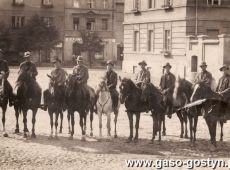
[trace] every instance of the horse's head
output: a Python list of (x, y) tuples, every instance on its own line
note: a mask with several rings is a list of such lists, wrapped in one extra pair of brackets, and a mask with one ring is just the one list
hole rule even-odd
[(51, 94), (51, 95), (55, 96), (57, 94), (58, 90), (58, 83), (56, 77), (51, 76), (47, 74), (47, 78), (48, 76), (50, 80), (49, 86), (49, 90)]
[(191, 96), (190, 102), (191, 100), (191, 102), (201, 99), (212, 97), (212, 96), (214, 93), (211, 89), (206, 83), (201, 81), (202, 82), (199, 82), (194, 85), (193, 92)]
[(75, 84), (75, 79), (73, 75), (71, 74), (69, 74), (66, 81), (66, 87), (68, 90), (69, 91), (74, 89), (76, 82)]
[(100, 92), (105, 91), (109, 91), (108, 87), (106, 83), (105, 79), (102, 79), (98, 85), (98, 87), (97, 87)]
[(133, 91), (136, 86), (135, 85), (132, 81), (131, 79), (123, 78), (124, 79), (120, 79), (121, 83), (119, 87), (120, 91), (120, 99), (121, 103), (124, 103), (126, 99)]

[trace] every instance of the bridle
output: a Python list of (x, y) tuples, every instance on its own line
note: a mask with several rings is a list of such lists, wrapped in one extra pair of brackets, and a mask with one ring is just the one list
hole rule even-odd
[[(102, 109), (102, 113), (105, 113), (104, 108), (107, 103), (108, 103), (109, 99), (111, 99), (111, 95), (109, 94), (105, 102), (104, 103), (100, 103), (99, 99), (98, 102), (99, 106), (100, 105)], [(109, 91), (105, 83), (101, 83), (100, 86), (99, 94), (100, 93), (105, 92), (109, 93)]]

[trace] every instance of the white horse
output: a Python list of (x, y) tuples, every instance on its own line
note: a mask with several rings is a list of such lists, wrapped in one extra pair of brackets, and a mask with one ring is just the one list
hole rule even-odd
[[(114, 112), (112, 104), (112, 101), (110, 93), (108, 88), (105, 82), (106, 81), (102, 81), (99, 85), (97, 89), (98, 99), (96, 104), (97, 108), (97, 112), (99, 119), (99, 130), (100, 128), (99, 135), (100, 139), (102, 136), (102, 114), (105, 114), (107, 117), (107, 137), (110, 138), (111, 136), (111, 113)], [(117, 138), (117, 132), (116, 127), (118, 114), (119, 113), (115, 114), (114, 122), (115, 124), (114, 137)], [(120, 105), (118, 103), (118, 111)]]

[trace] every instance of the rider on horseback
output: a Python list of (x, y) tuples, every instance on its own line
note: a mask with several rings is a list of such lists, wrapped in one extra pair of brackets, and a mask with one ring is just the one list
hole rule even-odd
[[(20, 68), (19, 73), (18, 71), (19, 76), (17, 80), (17, 86), (19, 87), (22, 82), (27, 83), (28, 89), (28, 93), (31, 98), (35, 95), (33, 94), (37, 94), (41, 93), (41, 89), (37, 82), (36, 81), (36, 77), (38, 74), (36, 66), (31, 60), (31, 56), (32, 56), (31, 52), (28, 51), (24, 53), (25, 62), (24, 60), (24, 62), (20, 64)], [(27, 76), (21, 76), (25, 74)]]
[(78, 83), (81, 87), (85, 97), (87, 97), (89, 94), (87, 83), (89, 76), (88, 69), (83, 63), (83, 57), (81, 56), (79, 56), (76, 58), (77, 64), (73, 69), (73, 75), (75, 79), (76, 83)]
[(60, 96), (61, 96), (60, 100), (62, 107), (63, 110), (65, 110), (65, 97), (62, 96), (65, 96), (65, 85), (67, 73), (62, 67), (61, 69), (61, 60), (59, 58), (55, 57), (55, 60), (51, 63), (53, 63), (55, 68), (51, 71), (51, 75), (50, 76), (51, 80), (49, 85), (49, 89), (45, 90), (43, 94), (44, 98), (44, 108), (43, 108), (46, 112), (48, 105), (48, 100), (50, 95), (51, 95), (50, 91), (51, 87), (51, 83), (55, 82), (58, 88), (59, 88), (61, 93)]
[(170, 72), (170, 70), (172, 67), (169, 63), (165, 63), (167, 64), (163, 66), (164, 71), (165, 69), (165, 73), (161, 78), (160, 83), (160, 87), (163, 95), (164, 101), (167, 106), (167, 109), (166, 114), (167, 114), (169, 118), (171, 118), (173, 111), (173, 96), (175, 85), (175, 80), (176, 80), (174, 75)]
[[(109, 90), (111, 97), (112, 100), (114, 113), (117, 114), (118, 112), (118, 106), (119, 94), (116, 89), (117, 83), (117, 73), (113, 70), (114, 66), (114, 62), (110, 60), (108, 61), (107, 62), (107, 70), (104, 77), (103, 77)], [(100, 91), (96, 91), (96, 95), (97, 97), (95, 98), (98, 98), (99, 92)]]
[(13, 89), (8, 80), (7, 79), (9, 75), (9, 69), (8, 64), (6, 60), (3, 60), (3, 52), (1, 48), (0, 51), (0, 75), (3, 79), (4, 77), (5, 83), (4, 81), (5, 88), (7, 92), (9, 99), (9, 105), (12, 106), (14, 101), (12, 100), (14, 99), (13, 94)]
[(200, 82), (204, 82), (210, 87), (211, 87), (212, 79), (212, 75), (211, 73), (207, 71), (207, 66), (206, 62), (202, 62), (200, 66), (201, 70), (201, 72), (197, 74), (196, 78), (195, 79), (194, 84), (196, 84)]

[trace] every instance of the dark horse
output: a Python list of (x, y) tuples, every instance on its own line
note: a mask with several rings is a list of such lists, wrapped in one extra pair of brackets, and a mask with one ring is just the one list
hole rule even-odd
[(7, 94), (5, 83), (5, 80), (3, 76), (0, 80), (0, 106), (2, 109), (2, 117), (3, 131), (3, 135), (4, 137), (8, 137), (8, 134), (6, 133), (5, 126), (5, 116), (7, 108), (8, 101), (9, 95), (10, 94)]
[(178, 77), (176, 81), (175, 86), (173, 97), (173, 107), (180, 121), (181, 125), (181, 129), (180, 138), (184, 138), (182, 137), (188, 138), (188, 132), (187, 128), (188, 116), (191, 123), (190, 124), (190, 135), (192, 132), (192, 120), (193, 118), (190, 114), (189, 116), (187, 110), (183, 109), (180, 109), (188, 103), (190, 102), (190, 99), (193, 92), (193, 84), (185, 79)]
[(63, 115), (63, 108), (64, 100), (65, 98), (63, 97), (65, 93), (65, 87), (63, 86), (58, 86), (58, 83), (55, 78), (54, 78), (49, 75), (47, 75), (50, 79), (49, 89), (44, 92), (44, 97), (46, 96), (47, 103), (48, 107), (48, 111), (50, 118), (51, 131), (50, 138), (54, 137), (53, 136), (53, 114), (55, 114), (55, 137), (58, 138), (58, 132), (57, 133), (58, 122), (59, 114), (61, 118), (60, 130), (59, 132), (62, 133)]
[(71, 128), (70, 135), (69, 139), (73, 140), (74, 130), (75, 121), (74, 116), (74, 112), (76, 111), (79, 113), (80, 117), (80, 124), (82, 132), (82, 140), (85, 141), (86, 129), (87, 111), (88, 113), (90, 102), (90, 96), (89, 91), (85, 92), (84, 91), (83, 87), (78, 82), (73, 75), (69, 75), (66, 86), (66, 99), (68, 114), (69, 119), (70, 117), (71, 123)]
[(36, 137), (35, 133), (35, 129), (36, 115), (37, 111), (40, 106), (41, 96), (41, 90), (36, 83), (36, 82), (28, 73), (24, 72), (23, 72), (19, 74), (19, 75), (17, 83), (17, 93), (15, 97), (14, 107), (15, 111), (16, 119), (16, 126), (15, 133), (19, 133), (19, 126), (18, 121), (19, 115), (22, 111), (23, 115), (24, 131), (24, 137), (27, 137), (28, 128), (27, 127), (27, 114), (28, 110), (32, 110), (32, 133), (31, 137), (34, 138)]
[(148, 96), (147, 102), (143, 102), (141, 99), (142, 90), (135, 85), (132, 81), (132, 80), (125, 78), (121, 79), (123, 80), (120, 79), (121, 83), (120, 88), (120, 100), (122, 105), (124, 103), (127, 110), (128, 120), (129, 118), (130, 131), (130, 135), (127, 142), (131, 142), (133, 138), (133, 115), (136, 115), (136, 123), (135, 127), (136, 129), (136, 133), (134, 138), (134, 142), (138, 142), (138, 134), (140, 115), (141, 112), (145, 112), (147, 107), (149, 109), (148, 110), (152, 112), (153, 123), (153, 127), (152, 142), (154, 142), (156, 134), (159, 130), (159, 143), (161, 140), (161, 125), (164, 118), (165, 106), (163, 106), (163, 102), (161, 94), (157, 88), (151, 84), (146, 91), (149, 95)]
[[(223, 128), (224, 120), (223, 118), (225, 117), (229, 110), (229, 104), (224, 102), (219, 94), (212, 91), (211, 88), (204, 83), (203, 82), (199, 82), (201, 83), (197, 83), (194, 87), (194, 90), (191, 98), (191, 102), (198, 101), (196, 100), (203, 99), (207, 99), (200, 103), (200, 107), (204, 110), (204, 117), (209, 130), (210, 135), (211, 139), (211, 144), (215, 146), (216, 148), (216, 130), (217, 122), (219, 121), (221, 125), (221, 134), (220, 139), (222, 142), (223, 138)], [(226, 108), (227, 110), (227, 111), (225, 110)]]

